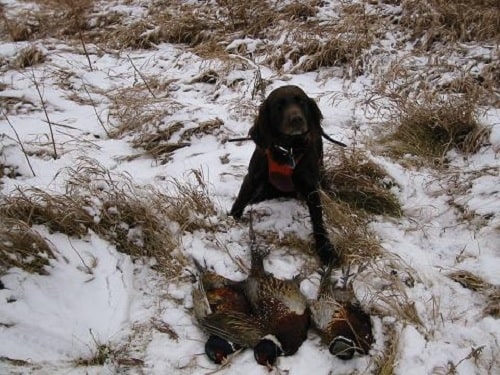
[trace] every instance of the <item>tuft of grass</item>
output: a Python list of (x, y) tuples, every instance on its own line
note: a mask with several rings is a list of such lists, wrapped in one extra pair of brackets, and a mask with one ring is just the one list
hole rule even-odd
[(194, 128), (187, 129), (181, 134), (180, 139), (183, 140), (189, 140), (193, 137), (199, 137), (205, 135), (214, 135), (220, 134), (220, 130), (224, 123), (220, 118), (216, 118), (214, 119), (205, 121), (200, 123)]
[(26, 41), (31, 39), (35, 31), (33, 27), (27, 19), (27, 17), (18, 17), (23, 19), (22, 23), (16, 19), (9, 19), (2, 11), (1, 17), (8, 35), (13, 42)]
[(368, 228), (369, 219), (365, 211), (353, 209), (350, 205), (345, 202), (334, 200), (327, 194), (323, 192), (321, 198), (327, 227), (336, 228), (336, 235), (335, 246), (340, 255), (341, 260), (343, 264), (364, 264), (380, 257), (382, 253), (382, 249), (379, 238)]
[(420, 39), (424, 41), (423, 47), (428, 49), (436, 43), (487, 41), (500, 40), (500, 21), (498, 14), (500, 7), (497, 0), (458, 0), (453, 2), (442, 0), (410, 0), (402, 2), (402, 12), (401, 24), (411, 30), (413, 39)]
[(170, 141), (173, 135), (183, 129), (184, 125), (180, 122), (174, 122), (164, 126), (163, 124), (159, 126), (154, 130), (147, 130), (153, 126), (149, 126), (133, 138), (132, 143), (133, 147), (144, 149), (147, 154), (152, 156), (162, 164), (166, 163), (169, 159), (171, 153), (180, 148), (187, 146), (189, 143), (181, 142), (172, 142)]
[(484, 314), (492, 316), (497, 319), (500, 318), (500, 288), (498, 287), (492, 287), (494, 288), (490, 289), (486, 295), (487, 297), (487, 303), (484, 309)]
[(35, 0), (41, 4), (40, 23), (40, 31), (43, 31), (44, 36), (65, 36), (78, 37), (81, 32), (89, 29), (88, 19), (89, 15), (92, 11), (94, 6), (94, 0)]
[(268, 59), (275, 67), (280, 68), (289, 60), (294, 66), (292, 71), (314, 71), (322, 67), (330, 67), (335, 66), (344, 68), (344, 74), (351, 77), (361, 75), (365, 69), (363, 56), (380, 32), (384, 18), (383, 14), (369, 13), (364, 4), (341, 3), (336, 10), (339, 14), (334, 20), (327, 22), (320, 22), (306, 18), (296, 27), (292, 29), (292, 38), (282, 45), (279, 54)]
[[(224, 123), (218, 118), (201, 122), (196, 126), (182, 131), (185, 125), (181, 122), (177, 121), (166, 125), (162, 123), (157, 124), (148, 124), (140, 129), (138, 134), (134, 136), (132, 143), (133, 147), (145, 149), (145, 152), (132, 157), (135, 158), (146, 154), (152, 156), (162, 164), (164, 164), (170, 160), (170, 156), (175, 150), (191, 145), (188, 141), (195, 137), (199, 137), (205, 135), (216, 135), (220, 134), (220, 130)], [(179, 140), (174, 142), (170, 139), (179, 132)]]
[(12, 267), (17, 267), (31, 273), (35, 273), (44, 275), (47, 274), (46, 268), (49, 264), (50, 259), (54, 259), (54, 254), (51, 247), (44, 237), (28, 225), (25, 221), (6, 217), (0, 214), (0, 275)]
[(322, 187), (332, 199), (339, 201), (345, 202), (355, 210), (363, 210), (368, 213), (386, 215), (397, 217), (401, 216), (401, 207), (397, 199), (390, 189), (397, 185), (382, 168), (369, 159), (366, 153), (359, 149), (353, 148), (345, 150), (337, 151), (326, 155), (325, 160), (325, 172)]
[(372, 289), (370, 299), (367, 304), (372, 312), (378, 315), (395, 317), (397, 320), (425, 329), (425, 325), (419, 315), (414, 302), (407, 292), (407, 288), (413, 287), (417, 279), (416, 275), (416, 271), (399, 259), (400, 258), (372, 262), (369, 269), (369, 274), (364, 275), (364, 278), (369, 278), (369, 285), (377, 285), (377, 287)]
[(144, 129), (153, 128), (156, 132), (158, 128), (163, 128), (165, 118), (181, 108), (182, 106), (167, 96), (168, 97), (153, 97), (147, 88), (145, 84), (136, 84), (136, 85), (105, 93), (111, 99), (110, 115), (118, 121), (110, 132), (110, 136), (116, 138), (136, 132), (144, 132)]
[(135, 257), (145, 256), (156, 258), (157, 267), (169, 277), (177, 277), (185, 262), (184, 256), (177, 251), (177, 241), (168, 221), (161, 211), (165, 207), (173, 207), (176, 203), (175, 199), (150, 187), (135, 186), (127, 176), (120, 176), (119, 182), (107, 170), (92, 160), (83, 160), (76, 168), (69, 168), (66, 172), (70, 177), (68, 181), (65, 194), (51, 194), (36, 188), (19, 189), (14, 193), (4, 198), (0, 210), (0, 216), (10, 219), (23, 221), (28, 225), (38, 224), (47, 226), (50, 230), (64, 233), (70, 236), (83, 237), (91, 230), (116, 245), (117, 250)]
[(76, 366), (82, 366), (86, 367), (91, 366), (103, 366), (107, 361), (111, 359), (112, 355), (112, 350), (109, 345), (101, 344), (97, 344), (95, 352), (90, 356), (86, 358), (80, 358), (76, 360)]
[(23, 49), (18, 53), (13, 63), (14, 68), (22, 69), (40, 64), (46, 61), (46, 55), (40, 49), (35, 46), (31, 46)]
[(486, 305), (483, 310), (485, 315), (490, 315), (496, 318), (500, 318), (500, 287), (487, 282), (479, 276), (476, 275), (471, 272), (464, 270), (458, 270), (451, 272), (446, 276), (450, 277), (453, 281), (457, 282), (465, 288), (472, 290), (481, 294), (486, 298)]
[(396, 123), (394, 132), (384, 140), (388, 145), (392, 156), (401, 157), (407, 154), (413, 155), (428, 161), (432, 165), (443, 165), (446, 161), (445, 154), (452, 149), (456, 149), (466, 154), (476, 153), (486, 142), (491, 130), (478, 122), (478, 110), (475, 101), (465, 96), (452, 96), (445, 98), (440, 98), (432, 95), (419, 101), (406, 100), (398, 105)]
[(457, 270), (446, 275), (454, 281), (457, 282), (465, 288), (475, 291), (483, 291), (491, 287), (491, 284), (488, 283), (480, 277), (468, 271), (464, 270)]
[(94, 0), (34, 0), (41, 6), (17, 14), (15, 19), (11, 19), (4, 15), (2, 17), (9, 35), (13, 41), (22, 41), (53, 37), (62, 39), (79, 37), (82, 33), (89, 29), (88, 19), (93, 10), (94, 4)]
[(375, 368), (374, 375), (393, 375), (397, 364), (397, 351), (399, 343), (399, 337), (394, 327), (390, 326), (386, 328), (388, 331), (385, 336), (386, 337), (384, 350), (381, 352), (376, 354), (373, 359), (375, 364)]
[(164, 209), (163, 214), (170, 220), (179, 224), (181, 232), (193, 232), (197, 230), (204, 230), (208, 232), (214, 232), (221, 229), (216, 217), (217, 211), (215, 204), (211, 199), (207, 184), (201, 171), (197, 170), (191, 170), (191, 174), (194, 178), (194, 182), (187, 182), (175, 180), (171, 180), (172, 193), (168, 198), (170, 205), (163, 205)]

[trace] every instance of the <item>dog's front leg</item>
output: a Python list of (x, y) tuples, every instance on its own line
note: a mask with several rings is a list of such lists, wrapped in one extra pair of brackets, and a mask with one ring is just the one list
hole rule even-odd
[(245, 177), (237, 197), (233, 204), (229, 214), (238, 220), (242, 215), (245, 208), (251, 201), (256, 192), (255, 189), (256, 187), (253, 182), (251, 177), (248, 173)]
[(339, 261), (339, 256), (335, 248), (329, 239), (328, 234), (325, 228), (323, 220), (323, 212), (319, 193), (316, 187), (309, 192), (305, 194), (306, 200), (310, 215), (313, 229), (313, 235), (315, 242), (317, 252), (323, 264), (333, 263), (334, 265), (338, 265)]

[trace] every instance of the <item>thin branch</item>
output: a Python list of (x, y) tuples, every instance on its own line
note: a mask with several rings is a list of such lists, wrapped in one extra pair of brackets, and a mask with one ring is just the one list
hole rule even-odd
[(138, 74), (143, 81), (145, 83), (146, 87), (152, 96), (156, 99), (156, 97), (149, 85), (145, 78), (135, 65), (130, 57), (131, 56), (127, 56), (131, 64), (134, 69)]
[(27, 153), (19, 136), (19, 135), (11, 122), (7, 114), (7, 113), (2, 110), (2, 114), (5, 118), (10, 127), (13, 131), (21, 148), (30, 169), (34, 177), (36, 177), (36, 175), (31, 164)]
[(52, 124), (48, 115), (48, 114), (45, 101), (42, 94), (40, 90), (40, 88), (35, 76), (34, 70), (32, 68), (32, 76), (35, 87), (41, 101), (42, 107), (49, 127), (54, 155), (54, 159), (58, 158), (55, 141), (52, 125)]
[(85, 43), (83, 39), (83, 37), (81, 31), (79, 31), (79, 35), (82, 46), (86, 57), (89, 65), (90, 71), (93, 71), (92, 63), (91, 62), (88, 51), (87, 51)]
[(91, 96), (89, 92), (85, 83), (85, 82), (82, 81), (83, 87), (88, 96), (93, 108), (98, 121), (105, 132), (108, 138), (110, 138), (110, 134), (106, 128), (97, 110), (96, 105)]

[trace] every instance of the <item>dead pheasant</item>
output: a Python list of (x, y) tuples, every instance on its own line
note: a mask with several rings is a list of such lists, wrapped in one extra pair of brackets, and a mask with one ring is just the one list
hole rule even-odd
[(294, 354), (306, 338), (310, 320), (309, 312), (306, 298), (302, 295), (297, 280), (279, 280), (264, 270), (263, 259), (269, 251), (257, 247), (252, 225), (250, 222), (251, 254), (252, 259), (250, 275), (245, 283), (245, 292), (254, 312), (264, 326), (265, 334), (254, 348), (254, 357), (260, 365), (273, 366), (278, 356), (285, 356)]
[(370, 317), (362, 309), (359, 302), (356, 298), (352, 287), (352, 283), (348, 283), (348, 270), (344, 282), (344, 287), (336, 287), (337, 283), (331, 281), (331, 266), (322, 274), (318, 299), (310, 303), (311, 316), (314, 325), (318, 331), (323, 343), (328, 346), (329, 351), (334, 355), (341, 359), (347, 360), (352, 358), (356, 352), (363, 354), (367, 354), (373, 341), (372, 329)]
[(249, 347), (254, 347), (265, 333), (261, 324), (251, 313), (251, 307), (244, 293), (243, 282), (239, 282), (228, 279), (213, 272), (202, 269), (198, 266), (200, 271), (198, 279), (198, 287), (194, 288), (192, 293), (195, 316), (201, 326), (210, 336), (205, 345), (205, 352), (210, 359), (218, 364), (226, 360), (228, 356), (242, 348)]

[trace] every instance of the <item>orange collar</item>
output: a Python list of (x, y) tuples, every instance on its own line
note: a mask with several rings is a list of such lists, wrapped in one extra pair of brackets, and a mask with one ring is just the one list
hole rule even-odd
[(277, 147), (283, 154), (285, 161), (277, 161), (273, 156), (273, 152), (269, 148), (265, 150), (268, 163), (268, 177), (269, 181), (274, 187), (283, 192), (291, 192), (295, 191), (295, 187), (292, 178), (293, 173), (296, 166), (304, 154), (301, 154), (295, 157), (292, 149), (288, 150), (281, 147)]

